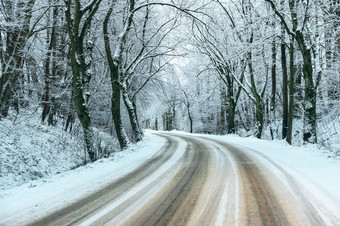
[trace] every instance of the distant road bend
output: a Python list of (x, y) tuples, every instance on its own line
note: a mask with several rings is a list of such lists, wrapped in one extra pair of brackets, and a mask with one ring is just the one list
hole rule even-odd
[[(166, 144), (155, 156), (133, 171), (102, 189), (48, 216), (44, 217), (31, 225), (147, 225), (275, 225), (340, 225), (340, 216), (333, 216), (327, 209), (316, 204), (306, 190), (278, 165), (259, 153), (207, 138), (182, 134), (175, 134), (163, 132), (154, 133), (166, 139)], [(261, 164), (264, 160), (267, 164)]]

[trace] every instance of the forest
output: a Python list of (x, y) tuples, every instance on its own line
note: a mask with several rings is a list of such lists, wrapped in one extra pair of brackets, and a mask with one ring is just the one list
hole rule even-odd
[(260, 139), (285, 140), (291, 145), (316, 144), (339, 151), (340, 113), (340, 0), (43, 0), (1, 0), (0, 11), (0, 121), (9, 118), (14, 119), (24, 111), (40, 112), (38, 123), (53, 127), (60, 126), (71, 136), (76, 131), (81, 133), (85, 149), (91, 162), (101, 157), (103, 151), (95, 134), (98, 130), (108, 133), (117, 141), (123, 151), (129, 144), (141, 141), (145, 129), (162, 130), (179, 130), (194, 133), (219, 134), (237, 134), (241, 136), (254, 136)]

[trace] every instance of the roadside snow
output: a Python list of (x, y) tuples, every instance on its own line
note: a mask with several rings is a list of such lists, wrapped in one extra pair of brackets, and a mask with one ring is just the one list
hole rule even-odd
[[(0, 191), (0, 225), (22, 224), (22, 223), (36, 219), (43, 214), (51, 213), (55, 210), (72, 202), (104, 186), (108, 183), (128, 173), (153, 156), (158, 151), (162, 148), (165, 143), (165, 139), (151, 134), (147, 132), (143, 141), (123, 152), (116, 152), (113, 157), (100, 160), (92, 164), (80, 167), (74, 170), (58, 174), (47, 178), (39, 179), (27, 184), (11, 189)], [(20, 219), (18, 219), (18, 211), (20, 214)]]
[(63, 131), (59, 124), (55, 127), (44, 125), (40, 123), (40, 112), (25, 111), (23, 110), (20, 115), (3, 118), (0, 122), (0, 191), (8, 189), (41, 178), (69, 170), (82, 164), (84, 160), (84, 149), (80, 138), (73, 136)]
[[(330, 158), (332, 153), (325, 150), (321, 150), (315, 145), (307, 145), (300, 147), (294, 147), (289, 145), (283, 141), (266, 141), (253, 138), (242, 138), (228, 137), (225, 141), (232, 143), (236, 146), (241, 147), (247, 147), (251, 154), (255, 157), (262, 160), (261, 162), (270, 167), (272, 164), (261, 157), (261, 154), (265, 156), (277, 164), (300, 183), (311, 194), (305, 194), (310, 201), (315, 204), (316, 209), (318, 209), (322, 206), (330, 210), (336, 216), (340, 216), (340, 161), (338, 161), (334, 158)], [(327, 221), (327, 216), (323, 216), (326, 223)], [(320, 211), (321, 216), (324, 214)]]
[(326, 207), (338, 216), (340, 215), (340, 162), (337, 156), (332, 156), (333, 152), (318, 148), (317, 145), (305, 145), (300, 147), (292, 146), (284, 141), (280, 140), (273, 141), (261, 140), (254, 137), (243, 138), (235, 135), (218, 136), (214, 135), (191, 134), (175, 131), (172, 133), (177, 133), (184, 134), (189, 136), (204, 137), (228, 143), (242, 149), (250, 151), (248, 153), (261, 160), (261, 162), (269, 167), (273, 167), (269, 162), (262, 157), (263, 156), (271, 160), (280, 166), (304, 187), (311, 195), (310, 199), (314, 202), (317, 200), (321, 205)]
[[(144, 140), (126, 151), (117, 153), (112, 157), (100, 160), (94, 163), (83, 166), (71, 171), (67, 171), (53, 176), (41, 178), (30, 183), (13, 188), (0, 190), (0, 225), (17, 224), (36, 219), (43, 214), (47, 214), (80, 198), (104, 186), (111, 181), (127, 174), (147, 160), (151, 158), (155, 153), (163, 147), (165, 143), (165, 139), (147, 132)], [(204, 137), (229, 143), (236, 146), (249, 151), (250, 154), (259, 159), (270, 168), (274, 168), (266, 158), (276, 163), (301, 184), (312, 194), (312, 199), (315, 199), (334, 213), (340, 214), (340, 162), (333, 157), (329, 157), (330, 153), (325, 150), (321, 151), (316, 145), (310, 145), (299, 147), (290, 146), (285, 141), (270, 141), (260, 140), (253, 137), (243, 138), (234, 135), (222, 136), (216, 136), (197, 134), (191, 134), (180, 132), (170, 132), (183, 134), (187, 136)], [(19, 211), (20, 219), (16, 216)]]
[(254, 137), (248, 138), (242, 138), (235, 136), (225, 136), (223, 137), (217, 137), (217, 139), (233, 144), (240, 147), (246, 147), (251, 150), (254, 150), (264, 155), (278, 164), (294, 176), (304, 181), (303, 182), (309, 181), (321, 189), (326, 191), (340, 202), (340, 161), (330, 157), (332, 153), (320, 149), (315, 145), (307, 145), (299, 147), (291, 146), (284, 141), (270, 141), (260, 140)]

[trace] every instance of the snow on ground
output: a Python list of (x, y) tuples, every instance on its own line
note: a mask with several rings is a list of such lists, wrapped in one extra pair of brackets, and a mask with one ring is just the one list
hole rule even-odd
[(298, 147), (291, 146), (284, 141), (266, 141), (253, 138), (240, 138), (228, 136), (225, 141), (236, 144), (234, 146), (245, 147), (251, 150), (255, 150), (254, 156), (262, 160), (262, 162), (270, 168), (271, 164), (256, 154), (256, 152), (260, 153), (270, 159), (281, 167), (294, 178), (310, 192), (311, 197), (306, 196), (314, 203), (317, 202), (331, 210), (334, 213), (339, 216), (340, 212), (340, 165), (339, 156), (333, 156), (334, 153), (318, 148), (317, 145), (311, 145), (311, 144)]
[[(227, 135), (225, 136), (194, 134), (190, 136), (206, 137), (210, 138), (231, 144), (237, 147), (249, 150), (250, 154), (259, 159), (270, 168), (273, 166), (260, 155), (262, 155), (276, 163), (292, 176), (301, 184), (313, 195), (312, 199), (317, 200), (333, 212), (340, 215), (340, 157), (334, 155), (334, 152), (329, 151), (326, 149), (321, 149), (316, 145), (309, 144), (300, 147), (292, 146), (282, 140), (269, 141), (267, 140), (262, 140), (252, 137), (243, 138), (236, 135)], [(177, 133), (191, 135), (187, 133), (174, 131)]]
[[(94, 163), (82, 166), (74, 170), (65, 172), (49, 177), (39, 179), (15, 188), (0, 191), (0, 225), (5, 224), (11, 224), (11, 222), (19, 223), (17, 217), (17, 213), (20, 212), (20, 217), (22, 222), (29, 219), (31, 220), (39, 217), (44, 213), (49, 213), (56, 209), (61, 207), (90, 193), (103, 187), (113, 180), (127, 174), (147, 160), (151, 158), (154, 154), (162, 148), (165, 143), (165, 139), (151, 134), (147, 133), (143, 141), (131, 147), (123, 152), (118, 152), (109, 158), (105, 159), (99, 160)], [(32, 209), (32, 206), (37, 207)]]
[(36, 112), (23, 110), (17, 117), (14, 112), (11, 117), (3, 118), (0, 122), (0, 191), (26, 183), (36, 179), (59, 173), (76, 167), (82, 164), (84, 160), (84, 149), (80, 138), (76, 136), (71, 137), (69, 133), (63, 131), (59, 124), (55, 127), (44, 125), (40, 123), (40, 118), (41, 112), (37, 111)]
[[(187, 145), (184, 141), (178, 138), (174, 138), (179, 144), (176, 151), (163, 165), (153, 172), (136, 186), (129, 190), (112, 203), (101, 210), (95, 215), (80, 224), (80, 226), (93, 225), (93, 223), (136, 194), (142, 194), (142, 196), (132, 205), (123, 210), (121, 210), (120, 214), (110, 221), (105, 224), (110, 225), (119, 225), (120, 220), (121, 218), (126, 219), (132, 216), (137, 212), (152, 198), (168, 183), (169, 179), (174, 177), (178, 171), (182, 166), (182, 162), (179, 160), (184, 156)], [(149, 190), (145, 190), (146, 187)]]
[[(57, 151), (57, 144), (53, 143), (52, 137), (48, 137), (43, 131), (48, 129), (53, 135), (53, 128), (32, 124), (28, 120), (24, 120), (16, 126), (22, 125), (28, 138), (19, 138), (15, 140), (16, 136), (24, 136), (16, 130), (11, 130), (12, 122), (0, 122), (7, 127), (0, 132), (2, 137), (5, 130), (8, 131), (5, 139), (1, 141), (1, 148), (8, 148), (5, 157), (1, 150), (1, 161), (5, 160), (5, 164), (1, 164), (1, 175), (5, 175), (0, 178), (2, 184), (6, 179), (11, 181), (7, 187), (3, 186), (0, 190), (0, 225), (16, 221), (17, 213), (20, 212), (22, 220), (38, 218), (43, 213), (48, 213), (104, 186), (108, 183), (128, 173), (153, 156), (165, 143), (165, 139), (152, 134), (148, 131), (145, 135), (145, 139), (125, 152), (118, 152), (109, 158), (100, 160), (94, 163), (54, 175), (47, 176), (13, 188), (19, 175), (4, 174), (3, 168), (20, 165), (16, 163), (11, 163), (8, 154), (12, 152), (13, 156), (20, 155), (22, 150), (33, 143), (41, 142), (41, 146)], [(298, 147), (291, 146), (283, 141), (270, 141), (260, 140), (253, 137), (243, 138), (235, 135), (221, 136), (216, 136), (197, 134), (190, 134), (176, 131), (170, 133), (180, 133), (189, 136), (204, 136), (232, 144), (239, 147), (247, 149), (256, 157), (263, 160), (264, 164), (270, 165), (261, 155), (265, 156), (276, 163), (303, 185), (323, 204), (337, 212), (340, 207), (340, 161), (335, 157), (333, 152), (327, 152), (327, 150), (321, 150), (315, 145), (309, 145)], [(34, 156), (38, 159), (45, 155), (47, 150), (36, 150), (30, 154), (29, 148), (23, 153)], [(42, 131), (38, 137), (34, 137), (31, 130)], [(39, 160), (39, 165), (46, 166), (45, 160)], [(65, 161), (69, 156), (62, 156), (59, 161)], [(20, 160), (24, 166), (32, 163)], [(60, 166), (67, 163), (61, 162)], [(66, 142), (71, 142), (67, 138)]]

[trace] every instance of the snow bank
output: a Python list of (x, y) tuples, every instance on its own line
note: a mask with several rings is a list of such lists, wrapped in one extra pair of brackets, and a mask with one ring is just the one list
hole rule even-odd
[(7, 118), (3, 118), (0, 122), (0, 191), (10, 188), (41, 178), (59, 173), (81, 165), (84, 160), (84, 149), (80, 137), (73, 137), (68, 133), (64, 132), (61, 127), (51, 127), (40, 123), (40, 112), (27, 112), (23, 111), (17, 116), (12, 116)]

